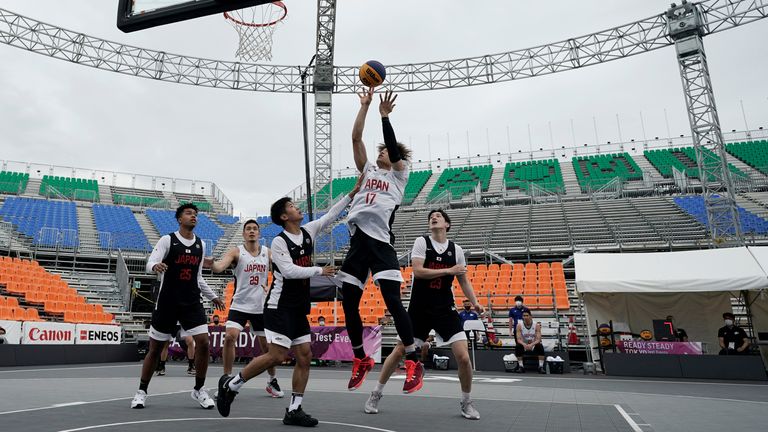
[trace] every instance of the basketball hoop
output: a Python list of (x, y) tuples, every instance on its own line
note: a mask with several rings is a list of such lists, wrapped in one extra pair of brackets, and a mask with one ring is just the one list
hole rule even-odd
[(272, 60), (272, 36), (277, 24), (283, 21), (287, 15), (287, 8), (282, 1), (275, 1), (258, 6), (228, 12), (224, 12), (224, 16), (237, 32), (239, 36), (239, 45), (235, 55), (241, 60), (248, 61)]

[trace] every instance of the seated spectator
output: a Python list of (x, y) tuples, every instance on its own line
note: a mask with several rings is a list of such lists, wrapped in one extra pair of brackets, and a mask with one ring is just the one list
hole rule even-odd
[(741, 328), (735, 325), (735, 317), (733, 313), (727, 312), (722, 315), (724, 320), (725, 326), (720, 328), (718, 331), (719, 344), (721, 348), (719, 355), (744, 355), (749, 353), (748, 350), (750, 344), (746, 332)]
[(6, 344), (8, 343), (6, 337), (5, 338), (6, 330), (2, 327), (0, 327), (0, 344)]
[(666, 320), (672, 323), (673, 323), (673, 327), (675, 334), (675, 340), (681, 342), (687, 342), (689, 341), (687, 333), (683, 328), (678, 328), (675, 324), (674, 318), (671, 314), (666, 317)]
[(318, 319), (318, 326), (324, 327), (325, 325), (326, 327), (326, 321), (324, 316), (320, 316)]
[(518, 323), (522, 320), (523, 312), (531, 312), (528, 308), (524, 306), (523, 301), (523, 297), (518, 294), (515, 298), (515, 306), (510, 309), (509, 314), (509, 336), (515, 338), (515, 333)]
[(215, 326), (219, 326), (220, 324), (220, 319), (218, 315), (214, 315), (213, 318), (212, 323), (209, 325)]
[(530, 311), (523, 312), (523, 318), (518, 324), (516, 331), (516, 340), (515, 355), (519, 358), (519, 363), (516, 372), (521, 373), (525, 373), (524, 362), (524, 356), (532, 354), (538, 356), (539, 366), (538, 372), (542, 374), (546, 373), (544, 366), (545, 353), (542, 343), (541, 328), (541, 324), (533, 321)]
[[(459, 314), (460, 319), (462, 327), (463, 327), (465, 321), (472, 320), (478, 320), (479, 318), (476, 312), (472, 308), (471, 302), (467, 298), (463, 302), (463, 310)], [(468, 341), (473, 341), (477, 339), (470, 335), (470, 331), (466, 331), (466, 336)]]

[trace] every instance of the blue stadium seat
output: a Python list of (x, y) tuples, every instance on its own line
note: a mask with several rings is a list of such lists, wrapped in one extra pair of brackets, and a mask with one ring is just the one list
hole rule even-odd
[[(197, 225), (194, 231), (197, 236), (206, 241), (206, 254), (211, 256), (217, 244), (225, 232), (217, 225), (204, 213), (198, 213), (197, 220)], [(161, 235), (165, 235), (174, 232), (178, 230), (178, 223), (175, 217), (175, 211), (169, 210), (165, 210), (147, 209), (146, 214)]]
[(24, 197), (8, 197), (0, 210), (0, 216), (4, 221), (12, 223), (18, 232), (32, 238), (34, 245), (52, 247), (57, 246), (71, 248), (79, 246), (76, 206), (74, 202), (36, 199)]
[(145, 234), (141, 228), (129, 207), (96, 204), (93, 208), (94, 219), (98, 232), (105, 232), (111, 234), (100, 237), (100, 247), (104, 249), (113, 249), (118, 248), (124, 250), (147, 251), (151, 249)]
[(220, 223), (227, 225), (231, 225), (235, 224), (239, 222), (239, 217), (230, 215), (217, 215), (217, 218)]
[[(683, 197), (675, 197), (674, 202), (682, 209), (693, 216), (701, 224), (708, 227), (708, 222), (703, 196), (685, 196)], [(760, 234), (764, 234), (768, 233), (768, 221), (756, 215), (741, 207), (737, 206), (739, 214), (739, 219), (744, 233)]]

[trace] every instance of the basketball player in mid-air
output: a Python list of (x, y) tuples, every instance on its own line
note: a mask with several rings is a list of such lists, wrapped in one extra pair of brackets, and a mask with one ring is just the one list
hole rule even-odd
[(309, 376), (311, 357), (311, 332), (307, 315), (310, 311), (310, 278), (318, 275), (333, 276), (336, 270), (332, 267), (311, 267), (315, 239), (323, 230), (331, 225), (349, 204), (360, 188), (361, 176), (352, 191), (337, 203), (323, 217), (302, 226), (303, 213), (289, 198), (282, 198), (271, 205), (271, 220), (285, 229), (272, 241), (273, 281), (264, 306), (264, 326), (269, 350), (253, 360), (235, 376), (223, 375), (219, 381), (216, 405), (220, 414), (225, 417), (229, 415), (232, 403), (244, 383), (271, 367), (281, 364), (287, 357), (289, 350), (293, 350), (296, 361), (293, 372), (291, 401), (283, 419), (285, 425), (316, 426), (319, 421), (302, 410), (302, 402)]
[[(271, 254), (269, 248), (260, 245), (260, 226), (254, 219), (248, 219), (243, 226), (243, 234), (244, 244), (231, 249), (219, 260), (212, 262), (211, 268), (214, 273), (220, 273), (233, 266), (235, 286), (227, 320), (223, 351), (223, 367), (225, 376), (231, 374), (235, 356), (235, 346), (243, 329), (249, 321), (251, 332), (256, 335), (258, 343), (262, 353), (267, 352), (267, 344), (264, 329), (264, 318), (263, 314), (264, 302), (268, 288), (268, 273), (271, 266)], [(275, 367), (271, 367), (267, 369), (268, 376), (266, 390), (272, 397), (281, 398), (284, 394), (281, 390), (276, 377)]]
[(403, 281), (391, 231), (395, 213), (402, 201), (405, 186), (408, 180), (410, 150), (397, 141), (389, 117), (395, 106), (396, 95), (388, 91), (384, 97), (380, 97), (379, 111), (383, 128), (384, 144), (379, 145), (375, 165), (368, 160), (365, 145), (362, 139), (366, 116), (373, 98), (373, 87), (358, 95), (361, 106), (353, 126), (352, 137), (354, 162), (364, 178), (360, 192), (355, 197), (350, 208), (348, 222), (351, 234), (350, 247), (338, 276), (343, 283), (343, 308), (345, 313), (346, 325), (354, 355), (352, 374), (348, 384), (348, 390), (355, 390), (362, 384), (373, 365), (373, 361), (366, 353), (363, 346), (363, 326), (359, 310), (359, 305), (369, 271), (378, 285), (387, 308), (394, 319), (396, 330), (403, 344), (406, 357), (406, 378), (403, 391), (409, 393), (421, 388), (423, 367), (417, 356), (410, 319), (400, 300), (400, 286)]
[(180, 227), (178, 231), (162, 236), (156, 245), (147, 261), (146, 272), (156, 272), (161, 278), (159, 291), (149, 330), (149, 348), (143, 363), (139, 388), (131, 403), (131, 408), (145, 408), (148, 387), (165, 342), (172, 340), (178, 323), (183, 331), (195, 339), (195, 383), (192, 396), (205, 410), (215, 407), (204, 386), (209, 359), (209, 339), (206, 313), (201, 300), (201, 293), (219, 309), (223, 308), (224, 304), (215, 294), (202, 277), (202, 262), (205, 255), (205, 243), (193, 233), (197, 220), (198, 208), (190, 203), (178, 206), (175, 215)]
[[(462, 397), (460, 402), (461, 414), (464, 418), (476, 420), (481, 417), (471, 401), (472, 368), (469, 357), (467, 339), (459, 315), (456, 310), (452, 287), (453, 282), (456, 277), (463, 292), (478, 313), (482, 313), (483, 309), (478, 303), (471, 283), (466, 275), (466, 261), (462, 248), (446, 238), (451, 222), (450, 217), (442, 210), (433, 210), (428, 215), (428, 222), (431, 235), (419, 237), (415, 240), (412, 250), (413, 271), (414, 279), (408, 311), (412, 322), (414, 335), (417, 345), (422, 345), (422, 351), (428, 348), (421, 344), (427, 339), (432, 328), (445, 343), (450, 345), (457, 364)], [(371, 414), (378, 413), (378, 406), (385, 385), (397, 367), (404, 352), (404, 346), (399, 342), (384, 362), (377, 385), (364, 406), (364, 412)]]

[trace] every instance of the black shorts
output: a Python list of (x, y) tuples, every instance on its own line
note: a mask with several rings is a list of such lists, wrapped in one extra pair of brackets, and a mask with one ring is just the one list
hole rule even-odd
[(369, 236), (358, 227), (350, 240), (350, 246), (337, 278), (363, 288), (370, 272), (373, 276), (374, 281), (381, 279), (393, 280), (401, 282), (403, 281), (396, 251), (392, 245), (375, 239)]
[(207, 334), (208, 330), (207, 321), (207, 317), (202, 303), (191, 304), (187, 305), (179, 304), (168, 304), (158, 303), (157, 308), (152, 312), (151, 325), (149, 331), (149, 336), (153, 339), (160, 341), (168, 341), (172, 339), (176, 333), (179, 325), (186, 335), (193, 336), (200, 334)]
[(264, 314), (251, 314), (239, 311), (234, 309), (230, 309), (227, 320), (226, 328), (237, 328), (240, 332), (244, 330), (247, 322), (250, 322), (250, 331), (258, 336), (264, 336)]
[(545, 355), (545, 352), (542, 343), (535, 344), (532, 351), (525, 351), (523, 345), (517, 343), (515, 349), (515, 355), (520, 358), (522, 358), (526, 354), (530, 355), (543, 356)]
[(425, 305), (411, 303), (408, 309), (408, 313), (412, 323), (414, 339), (425, 341), (428, 337), (431, 330), (435, 330), (436, 334), (440, 336), (447, 345), (460, 340), (466, 340), (466, 335), (463, 329), (461, 320), (455, 308), (450, 306), (436, 307)]
[(267, 342), (289, 348), (292, 346), (311, 342), (311, 332), (309, 323), (304, 308), (289, 308), (277, 309), (265, 308), (264, 313), (264, 330)]

